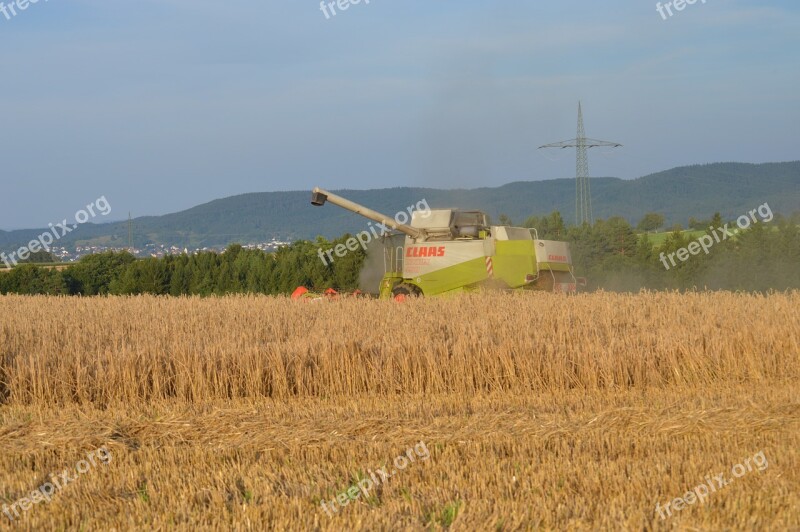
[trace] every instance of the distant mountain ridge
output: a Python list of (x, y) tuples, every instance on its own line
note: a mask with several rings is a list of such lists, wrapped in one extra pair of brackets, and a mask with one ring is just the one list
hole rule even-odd
[[(800, 210), (800, 161), (759, 164), (737, 163), (718, 163), (679, 167), (631, 180), (606, 177), (591, 179), (593, 211), (596, 219), (619, 215), (635, 224), (646, 212), (658, 212), (664, 214), (668, 225), (679, 222), (685, 226), (689, 217), (708, 218), (718, 210), (724, 218), (736, 217), (768, 202), (773, 212), (788, 215)], [(192, 248), (225, 245), (232, 242), (255, 243), (277, 238), (286, 240), (312, 239), (319, 235), (329, 238), (366, 229), (367, 220), (333, 205), (314, 207), (310, 205), (310, 190), (303, 191), (250, 193), (219, 199), (177, 213), (137, 218), (133, 220), (134, 243), (137, 247), (150, 243)], [(459, 207), (486, 211), (495, 220), (503, 213), (519, 224), (529, 216), (547, 214), (557, 209), (568, 223), (574, 221), (575, 179), (554, 180), (513, 182), (497, 187), (449, 190), (409, 187), (367, 190), (334, 190), (343, 196), (390, 216), (424, 199), (433, 207)], [(128, 243), (128, 223), (124, 221), (105, 224), (85, 224), (58, 242), (63, 245), (87, 244), (123, 247)], [(0, 250), (11, 250), (27, 243), (46, 230), (0, 231)], [(318, 183), (322, 188), (331, 188), (331, 183)]]

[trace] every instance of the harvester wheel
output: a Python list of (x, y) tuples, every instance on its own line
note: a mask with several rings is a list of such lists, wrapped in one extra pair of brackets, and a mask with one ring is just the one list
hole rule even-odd
[(403, 300), (410, 296), (422, 296), (423, 294), (419, 288), (413, 285), (405, 283), (400, 283), (392, 289), (392, 294), (395, 299)]

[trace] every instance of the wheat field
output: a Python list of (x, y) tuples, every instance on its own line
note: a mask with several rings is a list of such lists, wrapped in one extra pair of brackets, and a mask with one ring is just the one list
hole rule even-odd
[[(210, 298), (112, 297), (108, 298), (0, 297), (0, 497), (2, 526), (24, 529), (212, 530), (535, 530), (800, 529), (800, 294), (644, 293), (633, 295), (480, 294), (408, 301), (343, 300), (308, 303), (261, 296)], [(321, 506), (421, 442), (429, 453), (331, 513)], [(47, 500), (21, 506), (19, 501), (102, 447), (110, 460), (89, 465)], [(657, 509), (723, 473), (730, 483), (712, 490), (705, 501), (672, 508), (663, 520)], [(732, 469), (759, 454), (768, 465), (732, 475)]]

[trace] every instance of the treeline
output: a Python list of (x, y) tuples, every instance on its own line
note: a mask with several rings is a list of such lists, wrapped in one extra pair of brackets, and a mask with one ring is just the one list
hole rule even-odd
[[(708, 251), (689, 255), (685, 262), (675, 258), (681, 249), (686, 248), (700, 236), (691, 237), (677, 228), (662, 243), (655, 245), (647, 234), (637, 233), (625, 219), (616, 217), (577, 227), (567, 227), (559, 212), (547, 216), (530, 218), (522, 225), (537, 228), (539, 238), (570, 241), (576, 276), (587, 277), (589, 289), (604, 289), (614, 291), (637, 291), (641, 289), (717, 289), (756, 291), (800, 289), (800, 216), (785, 220), (777, 216), (769, 223), (759, 222), (730, 238), (720, 239), (719, 230), (725, 223), (717, 213), (710, 221), (705, 234), (717, 233)], [(359, 248), (329, 262), (321, 260), (319, 250), (326, 250), (345, 243), (350, 234), (331, 242), (318, 238), (316, 242), (299, 241), (271, 253), (230, 245), (224, 253), (209, 252), (137, 260), (126, 252), (90, 255), (62, 269), (25, 264), (0, 274), (0, 293), (86, 295), (118, 294), (207, 295), (235, 293), (289, 294), (299, 285), (319, 290), (330, 287), (347, 291), (357, 288), (359, 275), (366, 254)], [(667, 258), (672, 253), (675, 266)]]
[(334, 263), (325, 265), (318, 255), (318, 249), (326, 250), (346, 241), (349, 234), (332, 242), (320, 238), (315, 242), (299, 241), (271, 253), (258, 250), (248, 250), (237, 244), (230, 245), (223, 253), (205, 252), (189, 255), (174, 255), (158, 258), (136, 259), (128, 252), (108, 252), (86, 256), (62, 269), (25, 264), (4, 273), (0, 272), (0, 293), (68, 295), (126, 295), (145, 294), (168, 295), (220, 295), (232, 293), (288, 294), (300, 285), (315, 288), (335, 287), (351, 291), (357, 284), (359, 271), (365, 255), (361, 249), (350, 251), (343, 257), (336, 257)]
[[(736, 223), (724, 221), (717, 212), (708, 222), (694, 222), (695, 227), (705, 227), (705, 233), (693, 237), (677, 227), (657, 246), (647, 233), (637, 233), (625, 219), (617, 217), (596, 221), (593, 226), (587, 225), (566, 227), (559, 213), (555, 212), (548, 216), (528, 218), (523, 225), (536, 228), (540, 238), (569, 241), (576, 275), (587, 277), (589, 289), (600, 288), (613, 291), (637, 291), (642, 288), (655, 289), (710, 289), (756, 291), (800, 289), (800, 215), (784, 218), (776, 215), (768, 224), (760, 219), (745, 230), (739, 230)], [(686, 259), (682, 262), (677, 254), (682, 249), (698, 249), (691, 243), (707, 234), (713, 243), (706, 254), (701, 248), (697, 253), (681, 252)], [(737, 231), (732, 237), (723, 237), (721, 229), (727, 223), (730, 232)]]

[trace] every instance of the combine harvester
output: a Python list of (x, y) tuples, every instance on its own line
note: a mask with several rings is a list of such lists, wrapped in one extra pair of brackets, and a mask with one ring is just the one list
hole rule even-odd
[(383, 238), (384, 256), (384, 274), (379, 289), (380, 298), (402, 299), (408, 296), (433, 296), (487, 288), (505, 290), (539, 290), (572, 293), (576, 292), (578, 285), (585, 285), (584, 279), (579, 283), (573, 274), (569, 244), (565, 242), (539, 239), (535, 229), (497, 225), (491, 225), (488, 217), (484, 212), (453, 209), (432, 209), (426, 212), (413, 211), (409, 225), (400, 223), (389, 217), (320, 188), (313, 188), (311, 205), (321, 206), (329, 202), (391, 228), (406, 236), (402, 241), (397, 239), (403, 235), (390, 235)]

